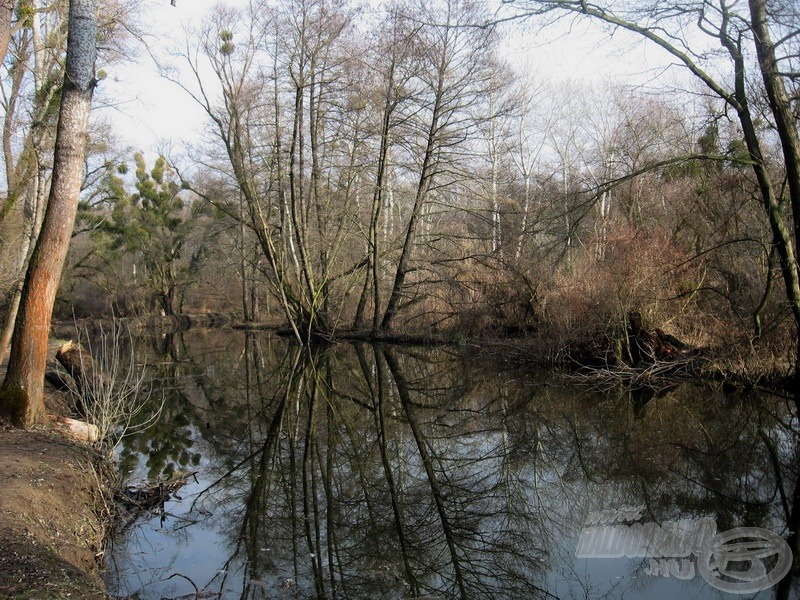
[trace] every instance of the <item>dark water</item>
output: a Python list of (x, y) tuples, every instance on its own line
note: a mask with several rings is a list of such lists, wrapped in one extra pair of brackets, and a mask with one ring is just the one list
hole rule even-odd
[[(476, 357), (468, 348), (434, 349), (343, 344), (323, 349), (302, 349), (271, 335), (224, 331), (194, 331), (153, 344), (148, 362), (167, 403), (158, 425), (126, 442), (121, 451), (122, 466), (134, 479), (162, 477), (177, 470), (196, 471), (196, 477), (165, 505), (165, 513), (140, 520), (119, 535), (107, 555), (109, 590), (119, 598), (479, 598), (798, 598), (800, 589), (790, 575), (777, 582), (757, 577), (779, 571), (791, 556), (772, 531), (785, 540), (799, 515), (797, 479), (798, 423), (786, 398), (725, 394), (718, 390), (686, 384), (659, 394), (589, 391), (545, 373), (513, 371)], [(725, 546), (712, 553), (699, 540), (742, 527), (753, 527), (762, 545), (744, 548), (752, 560), (722, 563)], [(756, 590), (742, 597), (718, 590), (726, 585), (756, 580)], [(660, 557), (652, 540), (670, 530), (680, 536)], [(634, 544), (631, 539), (650, 539), (649, 547)]]

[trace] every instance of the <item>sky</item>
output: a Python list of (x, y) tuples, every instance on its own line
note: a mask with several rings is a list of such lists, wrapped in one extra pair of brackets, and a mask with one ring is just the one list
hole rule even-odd
[[(530, 28), (516, 27), (504, 42), (504, 55), (520, 72), (557, 82), (561, 80), (595, 82), (624, 79), (645, 82), (652, 76), (654, 65), (666, 64), (667, 58), (659, 49), (639, 43), (618, 33), (610, 44), (595, 26), (587, 22), (565, 20), (546, 37)], [(96, 96), (97, 114), (111, 121), (123, 144), (135, 150), (156, 153), (169, 146), (178, 147), (182, 141), (191, 142), (200, 138), (205, 121), (203, 111), (174, 84), (160, 77), (155, 66), (145, 52), (135, 60), (108, 68), (108, 77), (101, 82), (100, 93)], [(166, 0), (146, 0), (143, 18), (153, 35), (151, 46), (156, 55), (179, 45), (185, 40), (185, 28), (197, 25), (218, 0), (177, 0), (174, 8)], [(246, 0), (229, 0), (226, 4), (244, 4)]]
[[(107, 68), (108, 76), (100, 84), (96, 99), (99, 106), (98, 115), (111, 121), (123, 144), (131, 146), (134, 150), (157, 151), (169, 141), (196, 137), (203, 124), (204, 112), (175, 85), (160, 76), (154, 63), (147, 53), (143, 52), (133, 60)], [(148, 27), (152, 36), (150, 43), (154, 53), (162, 54), (171, 47), (179, 46), (185, 38), (185, 28), (197, 23), (219, 0), (177, 0), (174, 7), (166, 0), (149, 0), (145, 3), (146, 11), (142, 18), (143, 22), (151, 23)]]

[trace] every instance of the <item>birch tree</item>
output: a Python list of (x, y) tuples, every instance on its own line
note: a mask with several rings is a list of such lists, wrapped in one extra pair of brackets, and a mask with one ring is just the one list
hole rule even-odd
[(509, 148), (509, 158), (514, 168), (514, 177), (521, 182), (521, 191), (519, 201), (520, 222), (517, 235), (514, 263), (519, 263), (528, 239), (533, 233), (533, 201), (536, 170), (541, 166), (542, 154), (547, 142), (549, 133), (557, 119), (556, 112), (548, 110), (537, 110), (546, 96), (550, 95), (548, 86), (544, 84), (535, 85), (529, 80), (523, 80), (520, 92), (520, 106), (517, 112), (514, 127), (515, 137)]
[[(486, 164), (482, 169), (487, 171), (484, 182), (480, 184), (480, 194), (486, 198), (489, 210), (491, 229), (491, 253), (502, 261), (506, 256), (506, 242), (504, 231), (507, 227), (501, 205), (502, 190), (507, 189), (510, 176), (509, 161), (513, 144), (515, 118), (520, 109), (520, 101), (517, 88), (512, 87), (514, 78), (510, 69), (499, 63), (495, 67), (494, 80), (486, 94), (486, 105), (477, 107), (478, 111), (476, 115), (481, 136), (479, 154), (481, 158), (485, 155)], [(486, 118), (481, 118), (481, 111), (485, 111)]]

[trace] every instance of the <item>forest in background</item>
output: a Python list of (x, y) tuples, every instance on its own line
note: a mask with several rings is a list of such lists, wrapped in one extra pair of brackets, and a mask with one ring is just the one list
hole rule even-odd
[[(796, 138), (798, 114), (799, 9), (791, 2), (732, 2), (627, 3), (621, 17), (579, 1), (504, 2), (503, 13), (480, 1), (386, 3), (376, 12), (344, 0), (283, 0), (253, 3), (246, 9), (218, 6), (190, 36), (165, 75), (206, 112), (205, 141), (183, 156), (149, 156), (114, 144), (114, 124), (94, 122), (77, 222), (56, 308), (59, 318), (214, 312), (233, 314), (242, 322), (284, 324), (300, 342), (356, 331), (375, 336), (390, 332), (468, 338), (522, 337), (538, 340), (550, 359), (571, 348), (625, 340), (630, 312), (697, 348), (710, 349), (730, 372), (787, 373), (795, 365), (797, 300), (797, 161), (785, 141), (785, 114), (777, 111), (756, 37), (755, 6), (766, 10), (778, 69), (771, 73), (784, 89)], [(2, 144), (7, 192), (0, 205), (0, 287), (7, 316), (39, 226), (49, 184), (64, 53), (66, 2), (49, 3), (19, 2), (2, 73)], [(501, 21), (547, 24), (576, 12), (617, 29), (641, 22), (643, 37), (672, 43), (690, 76), (655, 79), (646, 86), (553, 83), (519, 71), (501, 58)], [(111, 66), (137, 47), (136, 2), (104, 3), (99, 35), (102, 60)]]

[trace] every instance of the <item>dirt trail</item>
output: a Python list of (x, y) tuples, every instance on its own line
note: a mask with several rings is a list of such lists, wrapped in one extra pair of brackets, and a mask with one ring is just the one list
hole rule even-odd
[[(58, 433), (45, 429), (26, 431), (15, 430), (0, 423), (0, 598), (35, 600), (70, 598), (91, 600), (107, 598), (98, 574), (104, 533), (101, 516), (106, 511), (99, 483), (101, 463), (90, 447), (68, 440)], [(48, 410), (56, 410), (64, 401), (51, 389), (47, 389)], [(5, 374), (5, 365), (0, 365), (0, 383)]]

